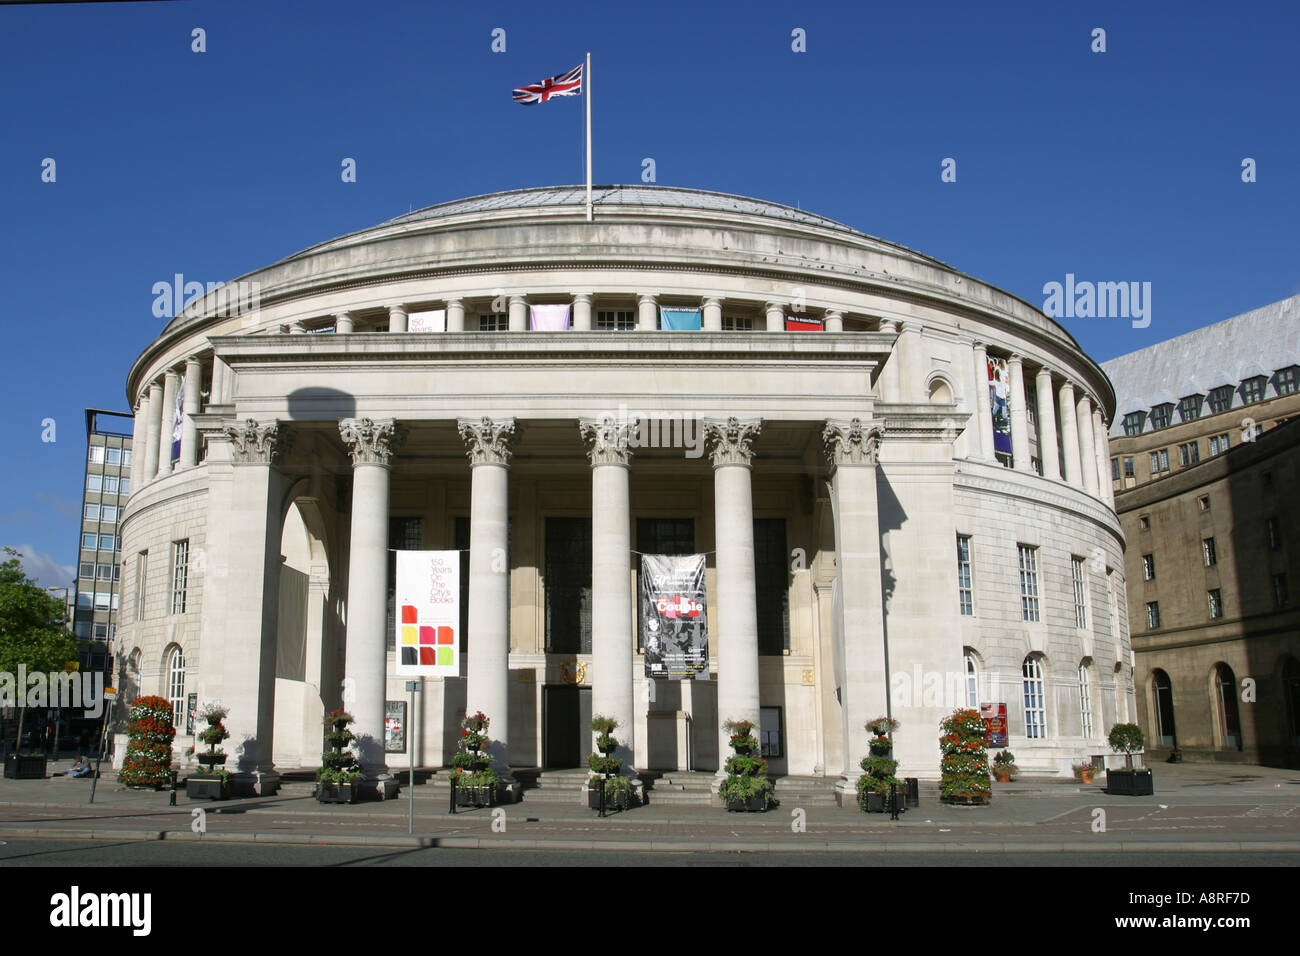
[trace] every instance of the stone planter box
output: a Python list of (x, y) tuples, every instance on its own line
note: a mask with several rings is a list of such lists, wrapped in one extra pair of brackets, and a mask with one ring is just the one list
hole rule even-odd
[(743, 799), (727, 798), (726, 805), (728, 811), (741, 812), (765, 812), (767, 808), (765, 799), (763, 795), (759, 795)]
[(46, 778), (47, 758), (45, 754), (8, 754), (5, 759), (3, 777), (10, 779), (42, 779)]
[(351, 804), (357, 801), (359, 794), (359, 786), (351, 783), (338, 784), (327, 782), (320, 782), (317, 786), (316, 797), (318, 802), (325, 803)]
[(1111, 794), (1139, 796), (1148, 795), (1153, 795), (1153, 778), (1151, 769), (1107, 770), (1106, 791)]
[(230, 799), (230, 786), (228, 778), (216, 775), (197, 774), (186, 778), (186, 794), (189, 799), (200, 799), (223, 800)]

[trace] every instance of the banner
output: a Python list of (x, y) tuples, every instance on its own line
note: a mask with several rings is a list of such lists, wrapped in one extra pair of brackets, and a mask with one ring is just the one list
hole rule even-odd
[(641, 555), (640, 627), (644, 640), (645, 676), (653, 679), (692, 680), (702, 671), (704, 680), (709, 677), (704, 555)]
[(185, 375), (180, 375), (176, 396), (172, 429), (171, 460), (176, 462), (180, 457), (180, 452), (184, 415)]
[(554, 304), (552, 305), (536, 305), (530, 306), (530, 331), (567, 331), (570, 327), (570, 306), (566, 304)]
[(404, 753), (407, 748), (406, 719), (407, 703), (403, 701), (385, 701), (384, 753)]
[(421, 312), (416, 312), (408, 314), (407, 332), (425, 333), (444, 332), (446, 328), (446, 309), (440, 309)]
[(818, 318), (798, 317), (788, 316), (785, 319), (785, 329), (788, 331), (823, 331), (824, 326), (822, 319)]
[(396, 675), (401, 676), (461, 676), (459, 635), (460, 597), (459, 579), (460, 561), (459, 551), (396, 551), (395, 597), (398, 610), (396, 628)]
[(981, 703), (980, 712), (986, 727), (986, 747), (991, 748), (1005, 748), (1008, 744), (1007, 708), (1005, 703)]
[(990, 358), (988, 360), (988, 381), (994, 437), (994, 449), (996, 453), (1012, 455), (1012, 448), (1008, 400), (1009, 392), (1009, 375), (1005, 359)]
[(693, 331), (702, 329), (702, 312), (698, 309), (660, 307), (660, 330), (689, 330)]

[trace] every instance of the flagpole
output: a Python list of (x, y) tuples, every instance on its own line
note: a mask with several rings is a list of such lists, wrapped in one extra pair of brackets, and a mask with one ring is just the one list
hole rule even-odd
[(592, 145), (591, 122), (591, 54), (587, 51), (584, 72), (586, 128), (586, 218), (589, 222), (593, 220), (592, 199)]

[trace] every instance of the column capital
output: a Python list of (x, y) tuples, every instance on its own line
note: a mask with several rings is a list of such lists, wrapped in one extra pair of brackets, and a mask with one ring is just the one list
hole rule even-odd
[(1075, 383), (1069, 378), (1067, 377), (1063, 379), (1061, 386), (1061, 392), (1067, 391), (1073, 393), (1075, 389)]
[(912, 320), (905, 320), (899, 324), (903, 333), (920, 333), (924, 330), (924, 326), (920, 321)]
[(277, 419), (262, 423), (250, 418), (243, 421), (222, 426), (222, 431), (232, 446), (232, 462), (237, 465), (279, 465), (292, 443), (292, 432), (281, 428), (281, 424)]
[(836, 467), (843, 465), (876, 465), (879, 445), (885, 435), (885, 427), (882, 421), (854, 418), (848, 421), (838, 420), (827, 420), (821, 433), (826, 454), (831, 464)]
[(573, 298), (575, 302), (580, 302), (591, 303), (594, 293), (587, 291), (581, 292), (571, 292), (570, 294)]
[(879, 331), (891, 334), (897, 334), (899, 330), (899, 323), (895, 320), (882, 318), (880, 324), (880, 329)]
[(339, 421), (340, 434), (351, 455), (354, 467), (363, 464), (373, 464), (389, 467), (394, 452), (405, 436), (405, 429), (393, 418), (377, 420), (366, 418), (348, 418)]
[(510, 446), (521, 437), (522, 430), (514, 418), (495, 419), (485, 416), (480, 419), (457, 419), (458, 432), (467, 446), (467, 453), (472, 466), (491, 464), (508, 466), (513, 453)]
[(444, 299), (444, 305), (448, 307), (455, 305), (463, 305), (463, 297), (456, 296)]
[(776, 311), (784, 311), (786, 303), (780, 301), (768, 299), (764, 303), (764, 308), (765, 312)]
[(733, 416), (725, 420), (713, 419), (705, 419), (703, 423), (706, 441), (710, 449), (713, 467), (717, 468), (724, 465), (739, 465), (750, 467), (753, 454), (752, 444), (761, 432), (763, 424), (762, 419), (749, 419), (743, 420)]
[(196, 369), (200, 366), (201, 361), (198, 355), (191, 355), (186, 358), (184, 362), (186, 369), (186, 374), (188, 375), (191, 369)]
[(1048, 376), (1050, 378), (1053, 374), (1052, 370), (1047, 365), (1040, 366), (1040, 367), (1036, 373), (1036, 378), (1040, 379), (1044, 376)]
[(836, 309), (829, 309), (824, 312), (824, 319), (836, 318), (843, 319), (843, 314), (842, 310)]
[(976, 338), (971, 343), (971, 347), (976, 351), (984, 351), (987, 355), (988, 343), (982, 339)]
[(1013, 352), (1008, 356), (1007, 360), (1008, 366), (1015, 364), (1016, 365), (1023, 365), (1023, 357), (1021, 354)]
[(706, 296), (702, 298), (702, 307), (716, 307), (720, 308), (725, 300), (725, 297), (719, 296)]
[(637, 293), (638, 303), (639, 305), (646, 304), (657, 304), (657, 294), (649, 293)]
[(629, 445), (629, 439), (639, 426), (639, 419), (634, 417), (617, 419), (612, 416), (607, 416), (601, 419), (583, 419), (579, 421), (580, 434), (589, 447), (588, 454), (592, 467), (603, 465), (617, 465), (626, 467), (630, 464), (631, 452)]
[(526, 293), (514, 293), (509, 295), (508, 300), (509, 304), (514, 305), (518, 304), (527, 305), (528, 303)]

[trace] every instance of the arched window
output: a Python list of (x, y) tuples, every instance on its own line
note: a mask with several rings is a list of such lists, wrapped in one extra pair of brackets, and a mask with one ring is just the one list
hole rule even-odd
[(1231, 668), (1221, 661), (1215, 668), (1215, 691), (1217, 702), (1220, 743), (1222, 748), (1242, 750), (1242, 742), (1235, 676)]
[(1082, 736), (1090, 738), (1093, 734), (1093, 727), (1089, 664), (1086, 658), (1079, 666), (1078, 670), (1081, 730)]
[(929, 383), (929, 399), (930, 403), (941, 404), (950, 404), (953, 400), (953, 393), (950, 385), (943, 377), (937, 376)]
[(1174, 747), (1176, 736), (1172, 687), (1169, 677), (1163, 670), (1157, 669), (1152, 672), (1152, 685), (1154, 697), (1157, 737), (1157, 745), (1161, 747)]
[(978, 682), (978, 668), (973, 651), (967, 650), (964, 657), (965, 665), (966, 695), (966, 706), (971, 709), (979, 709)]
[(1022, 681), (1026, 736), (1031, 739), (1041, 739), (1046, 737), (1045, 696), (1043, 674), (1040, 657), (1032, 655), (1025, 658), (1022, 668)]
[(185, 664), (182, 649), (178, 646), (173, 646), (168, 655), (164, 669), (166, 676), (167, 696), (172, 706), (173, 718), (173, 724), (182, 729), (185, 703)]

